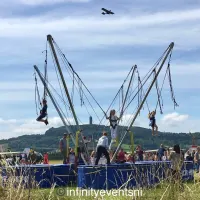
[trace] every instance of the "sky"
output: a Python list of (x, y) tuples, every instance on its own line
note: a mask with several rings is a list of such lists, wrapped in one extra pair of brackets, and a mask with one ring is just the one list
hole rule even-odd
[[(169, 132), (195, 132), (200, 131), (199, 125), (200, 121), (199, 113), (200, 91), (199, 81), (200, 73), (200, 0), (185, 1), (181, 0), (172, 1), (148, 0), (48, 0), (0, 0), (0, 41), (1, 45), (0, 52), (0, 94), (0, 140), (27, 134), (44, 134), (49, 128), (63, 125), (52, 103), (48, 100), (48, 108), (49, 126), (36, 122), (35, 93), (35, 86), (33, 65), (37, 65), (43, 73), (45, 56), (43, 52), (46, 47), (46, 35), (51, 34), (56, 42), (104, 110), (108, 107), (132, 66), (137, 65), (142, 77), (147, 73), (171, 42), (175, 42), (171, 62), (171, 70), (173, 86), (177, 103), (179, 107), (174, 110), (173, 104), (170, 98), (170, 91), (167, 79), (162, 95), (164, 105), (162, 115), (157, 111), (156, 119), (159, 130)], [(58, 91), (59, 87), (50, 52), (48, 50), (48, 72), (49, 80)], [(149, 128), (148, 116), (148, 109), (144, 106), (134, 125)], [(81, 106), (77, 95), (75, 109), (81, 123), (88, 123), (89, 114)], [(150, 109), (155, 109), (157, 101), (155, 87), (148, 97)], [(136, 102), (126, 112), (122, 123), (126, 123), (132, 117)], [(113, 11), (115, 15), (102, 15), (100, 10), (104, 7)], [(100, 119), (104, 115), (97, 105), (92, 103)], [(67, 84), (71, 93), (72, 81), (67, 78)], [(39, 88), (41, 93), (43, 89), (40, 84)], [(100, 123), (95, 118), (94, 123)], [(158, 82), (161, 86), (162, 79)], [(116, 103), (116, 109), (120, 106)]]

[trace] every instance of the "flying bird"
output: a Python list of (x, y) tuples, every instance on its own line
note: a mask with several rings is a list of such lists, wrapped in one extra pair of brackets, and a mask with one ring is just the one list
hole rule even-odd
[(108, 10), (104, 8), (101, 9), (105, 12), (102, 12), (103, 15), (108, 14), (108, 15), (113, 14), (115, 14), (110, 10)]

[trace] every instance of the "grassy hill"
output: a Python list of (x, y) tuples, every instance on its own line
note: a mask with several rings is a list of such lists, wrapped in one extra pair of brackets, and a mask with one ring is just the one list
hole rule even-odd
[[(65, 126), (57, 128), (51, 128), (47, 130), (45, 134), (31, 135), (25, 135), (15, 138), (11, 138), (7, 140), (0, 140), (0, 144), (8, 143), (8, 144), (12, 151), (20, 151), (27, 147), (31, 147), (39, 151), (50, 151), (58, 149), (58, 144), (60, 139), (65, 131)], [(153, 149), (158, 148), (161, 143), (167, 146), (172, 146), (177, 143), (181, 145), (182, 148), (186, 148), (187, 146), (191, 145), (192, 141), (191, 136), (185, 133), (167, 133), (159, 132), (159, 137), (151, 137), (151, 130), (146, 128), (138, 127), (133, 127), (132, 130), (134, 133), (134, 143), (142, 145), (144, 149)], [(102, 131), (106, 130), (109, 134), (109, 128), (102, 125), (82, 125), (81, 128), (83, 131), (84, 136), (89, 137), (93, 135), (94, 141), (98, 139), (101, 135)], [(126, 145), (130, 144), (130, 137), (128, 133), (123, 143)], [(119, 134), (121, 135), (125, 132), (125, 127), (119, 127)], [(74, 133), (77, 130), (75, 125), (70, 127)], [(195, 136), (200, 138), (200, 133), (194, 133)], [(95, 147), (97, 144), (92, 142), (90, 145)], [(73, 146), (72, 142), (70, 146)], [(109, 137), (110, 140), (110, 134)]]

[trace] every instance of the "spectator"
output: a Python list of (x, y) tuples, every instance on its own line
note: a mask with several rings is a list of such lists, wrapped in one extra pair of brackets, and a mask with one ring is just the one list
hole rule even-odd
[(13, 167), (14, 166), (18, 163), (17, 162), (16, 155), (13, 155), (11, 163)]
[(63, 164), (67, 164), (67, 155), (68, 157), (67, 152), (67, 140), (66, 142), (67, 137), (67, 133), (64, 133), (63, 138), (61, 138), (59, 144), (60, 152), (62, 153), (63, 157)]
[(163, 146), (163, 144), (161, 144), (159, 149), (158, 150), (158, 161), (162, 161), (162, 157), (163, 157), (166, 150), (165, 149)]
[(90, 158), (90, 163), (91, 165), (95, 165), (95, 159), (96, 161), (95, 155), (95, 151), (92, 151)]
[(200, 162), (200, 158), (199, 153), (200, 155), (200, 147), (198, 147), (194, 155), (194, 159), (196, 171), (198, 174), (199, 170)]
[(171, 149), (167, 148), (166, 155), (166, 160), (169, 160), (170, 156), (170, 150)]
[(178, 181), (179, 181), (180, 184), (181, 178), (181, 169), (183, 162), (181, 154), (180, 146), (178, 144), (176, 145), (175, 145), (173, 149), (175, 151), (173, 152), (172, 152), (169, 158), (169, 159), (171, 162), (172, 174), (172, 178), (173, 182)]
[(158, 158), (157, 153), (154, 153), (153, 156), (153, 161), (158, 161)]
[(186, 161), (193, 161), (193, 158), (190, 152), (188, 150), (186, 157)]
[(25, 163), (28, 163), (28, 157), (26, 153), (24, 155), (24, 159)]
[(143, 153), (142, 149), (140, 145), (138, 145), (136, 149), (136, 150), (138, 157), (138, 161), (143, 161)]
[(193, 159), (194, 159), (195, 153), (195, 149), (194, 151), (193, 149), (192, 154)]
[(28, 159), (31, 164), (36, 164), (37, 162), (37, 156), (34, 150), (31, 151), (33, 152), (29, 153)]
[(83, 140), (87, 148), (88, 143), (92, 142), (91, 141), (91, 139), (89, 140), (87, 140), (86, 136), (83, 136)]
[(19, 153), (19, 158), (18, 163), (20, 164), (23, 158), (21, 153), (20, 155)]
[(73, 149), (71, 148), (69, 155), (69, 164), (75, 164), (75, 154)]
[(36, 155), (37, 156), (36, 159), (36, 164), (40, 163), (38, 164), (41, 164), (43, 161), (43, 155), (41, 153), (37, 152)]
[(44, 159), (43, 164), (49, 164), (48, 154), (47, 151), (44, 155)]
[(117, 159), (118, 163), (122, 163), (126, 162), (125, 155), (125, 153), (122, 148), (121, 148), (119, 152), (117, 158), (118, 156), (118, 161)]
[(134, 155), (130, 154), (128, 154), (127, 158), (127, 162), (134, 163), (135, 162)]

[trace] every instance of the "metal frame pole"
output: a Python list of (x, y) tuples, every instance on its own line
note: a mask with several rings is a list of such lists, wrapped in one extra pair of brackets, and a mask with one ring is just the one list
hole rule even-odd
[(86, 152), (88, 158), (87, 159), (89, 158), (89, 154), (86, 146), (84, 142), (83, 137), (78, 121), (74, 108), (74, 107), (71, 100), (67, 86), (62, 72), (58, 58), (53, 44), (53, 39), (51, 35), (47, 35), (47, 40), (49, 43), (52, 50), (52, 54), (53, 53), (56, 64), (61, 78), (65, 91), (68, 101), (70, 105), (71, 110), (77, 126), (78, 126), (79, 132), (80, 130), (81, 139), (83, 143), (84, 148)]

